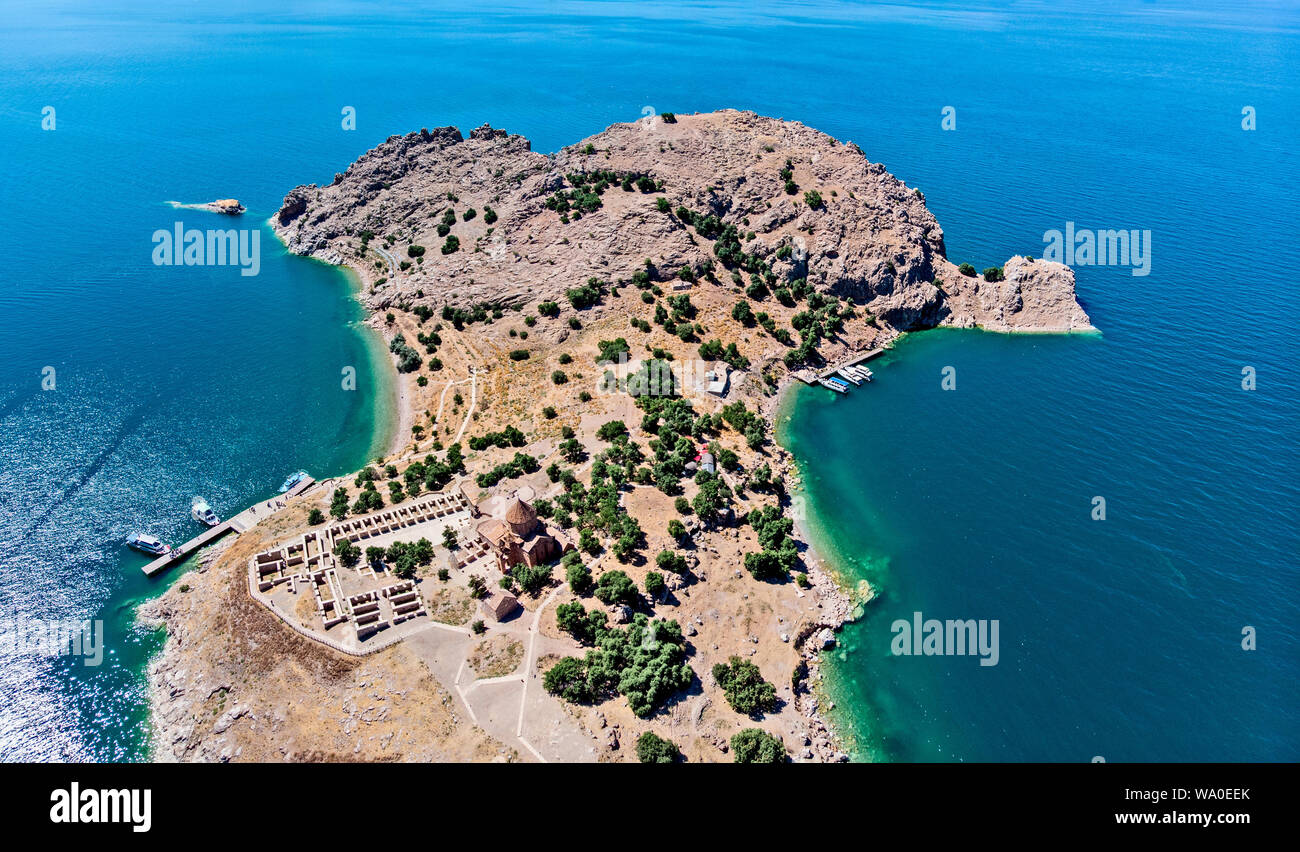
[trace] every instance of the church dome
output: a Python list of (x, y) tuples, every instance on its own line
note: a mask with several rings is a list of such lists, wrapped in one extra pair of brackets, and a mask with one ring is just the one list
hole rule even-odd
[(526, 536), (534, 530), (537, 522), (537, 513), (533, 506), (516, 496), (507, 506), (504, 513), (504, 520), (518, 536)]

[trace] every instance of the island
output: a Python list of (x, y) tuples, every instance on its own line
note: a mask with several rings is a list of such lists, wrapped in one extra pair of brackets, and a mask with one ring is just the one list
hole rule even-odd
[(903, 333), (940, 326), (980, 327), (1003, 332), (1090, 332), (1069, 267), (1023, 255), (982, 271), (947, 259), (943, 232), (918, 188), (907, 186), (857, 148), (796, 122), (727, 110), (695, 115), (666, 113), (620, 124), (547, 156), (505, 130), (440, 128), (391, 137), (325, 183), (290, 190), (271, 224), (291, 252), (353, 269), (372, 325), (384, 335), (397, 376), (400, 426), (386, 456), (349, 475), (315, 482), (204, 554), (201, 567), (141, 611), (169, 636), (150, 672), (157, 760), (643, 761), (844, 761), (849, 755), (823, 715), (819, 659), (872, 590), (841, 587), (833, 570), (811, 548), (800, 520), (799, 471), (770, 429), (783, 392), (795, 382), (822, 383), (888, 349)]

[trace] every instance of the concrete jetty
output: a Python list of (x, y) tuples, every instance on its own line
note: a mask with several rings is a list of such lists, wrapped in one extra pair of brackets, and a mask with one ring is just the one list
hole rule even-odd
[(820, 372), (805, 368), (793, 373), (794, 377), (810, 385), (819, 384), (821, 380), (834, 377), (839, 369), (850, 366), (854, 366), (872, 359), (886, 352), (891, 347), (882, 347), (862, 353), (857, 353), (845, 360), (839, 362)]
[(837, 363), (829, 368), (818, 373), (816, 378), (821, 379), (834, 377), (837, 371), (849, 366), (854, 366), (872, 359), (887, 351), (886, 348), (879, 348), (863, 353), (857, 354), (846, 360)]
[(285, 508), (286, 498), (297, 496), (315, 483), (314, 479), (308, 476), (284, 494), (252, 506), (235, 516), (176, 547), (169, 553), (143, 566), (142, 570), (145, 575), (151, 577), (184, 560), (198, 550), (233, 532), (237, 535), (252, 527), (265, 518)]

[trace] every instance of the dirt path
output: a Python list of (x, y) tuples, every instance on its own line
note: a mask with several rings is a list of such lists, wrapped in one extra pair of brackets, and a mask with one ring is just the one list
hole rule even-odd
[(459, 431), (452, 443), (459, 443), (471, 419), (476, 403), (477, 395), (476, 370), (472, 365), (470, 369), (471, 375), (471, 399)]

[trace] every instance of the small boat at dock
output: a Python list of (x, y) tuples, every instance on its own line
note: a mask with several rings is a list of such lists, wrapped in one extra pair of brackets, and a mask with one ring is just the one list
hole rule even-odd
[(858, 378), (863, 381), (870, 382), (873, 376), (872, 372), (866, 367), (859, 365), (853, 365), (845, 369)]
[(204, 498), (196, 496), (192, 502), (191, 516), (194, 520), (204, 524), (209, 527), (219, 526), (220, 520), (216, 514)]
[(279, 489), (279, 493), (284, 493), (288, 491), (304, 479), (308, 477), (308, 472), (301, 470), (292, 474), (287, 478)]
[(842, 382), (831, 379), (821, 379), (819, 382), (820, 385), (841, 394), (847, 393), (848, 386)]
[(836, 375), (843, 378), (855, 385), (860, 385), (862, 380), (851, 371), (851, 368), (843, 368), (836, 371)]
[(156, 556), (163, 556), (171, 553), (171, 547), (165, 544), (155, 537), (139, 532), (133, 532), (127, 539), (126, 544), (133, 549)]

